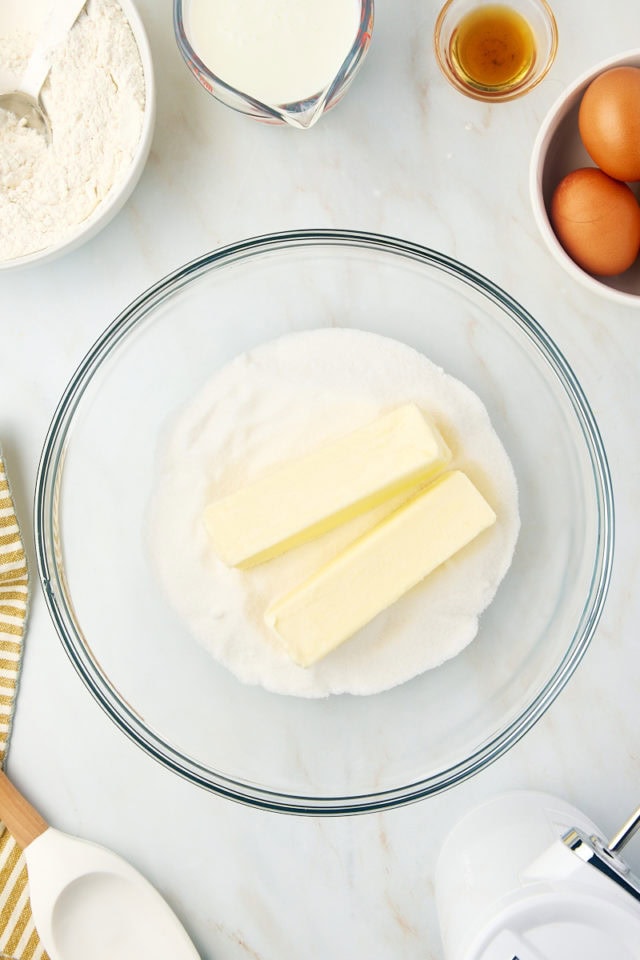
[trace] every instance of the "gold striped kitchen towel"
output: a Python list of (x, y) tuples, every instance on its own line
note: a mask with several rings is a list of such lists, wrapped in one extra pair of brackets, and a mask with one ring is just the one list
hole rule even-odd
[[(3, 766), (6, 758), (16, 697), (29, 604), (29, 576), (26, 557), (18, 525), (1, 447), (0, 448), (0, 766)], [(20, 849), (2, 823), (0, 823), (0, 957), (15, 960), (46, 960), (47, 955), (40, 944), (32, 919), (29, 901), (26, 864)]]

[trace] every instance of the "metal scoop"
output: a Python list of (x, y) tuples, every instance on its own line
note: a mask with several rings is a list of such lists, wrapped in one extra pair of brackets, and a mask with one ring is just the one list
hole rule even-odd
[(49, 117), (40, 100), (41, 91), (50, 71), (52, 54), (57, 46), (66, 36), (86, 4), (86, 0), (53, 0), (51, 7), (21, 79), (19, 89), (0, 89), (0, 108), (15, 114), (20, 119), (24, 119), (27, 125), (44, 135), (49, 143), (51, 139), (51, 126)]
[(51, 960), (186, 960), (199, 960), (199, 955), (176, 917), (158, 892), (131, 866), (114, 853), (98, 845), (69, 836), (51, 828), (0, 770), (0, 817), (23, 850), (27, 865), (33, 919), (42, 944)]

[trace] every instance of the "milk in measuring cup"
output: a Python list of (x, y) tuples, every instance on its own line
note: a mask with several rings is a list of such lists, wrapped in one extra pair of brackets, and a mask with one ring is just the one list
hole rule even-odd
[(212, 73), (227, 84), (267, 105), (285, 104), (309, 99), (327, 87), (336, 76), (355, 41), (360, 26), (361, 0), (191, 0), (187, 10), (188, 31), (193, 48)]

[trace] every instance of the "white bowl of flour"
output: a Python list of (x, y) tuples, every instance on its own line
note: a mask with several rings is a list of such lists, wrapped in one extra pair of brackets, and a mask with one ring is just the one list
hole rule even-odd
[[(53, 53), (51, 70), (42, 92), (42, 100), (51, 120), (52, 136), (50, 144), (39, 134), (18, 121), (14, 115), (0, 109), (0, 221), (4, 227), (0, 235), (0, 271), (44, 262), (74, 249), (101, 230), (123, 206), (138, 181), (148, 157), (155, 119), (155, 92), (151, 54), (146, 34), (134, 5), (128, 0), (89, 0), (69, 34)], [(0, 9), (0, 80), (18, 84), (49, 7), (46, 0)]]

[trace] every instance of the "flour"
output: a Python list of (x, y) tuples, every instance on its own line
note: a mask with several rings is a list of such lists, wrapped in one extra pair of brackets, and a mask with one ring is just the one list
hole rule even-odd
[[(54, 53), (52, 67), (41, 96), (51, 121), (52, 142), (48, 145), (44, 137), (5, 110), (0, 111), (0, 260), (10, 260), (50, 247), (67, 239), (90, 217), (129, 168), (142, 132), (145, 104), (145, 83), (140, 55), (129, 24), (115, 0), (90, 0), (68, 35)], [(14, 76), (17, 87), (36, 38), (23, 32), (0, 37), (0, 65)]]
[[(343, 692), (370, 694), (395, 686), (457, 654), (476, 636), (479, 614), (490, 602), (510, 564), (519, 528), (517, 487), (511, 464), (478, 397), (415, 350), (392, 339), (356, 330), (328, 329), (288, 335), (240, 356), (217, 374), (177, 416), (163, 437), (156, 490), (150, 509), (149, 536), (150, 557), (170, 602), (200, 642), (241, 680), (281, 693), (312, 697)], [(403, 501), (407, 494), (269, 562), (245, 571), (229, 569), (216, 558), (205, 532), (202, 515), (206, 503), (245, 484), (276, 463), (304, 454), (319, 444), (357, 428), (394, 407), (412, 400), (432, 415), (453, 454), (453, 466), (463, 468), (496, 511), (497, 523), (322, 661), (306, 670), (290, 661), (262, 619), (269, 602), (290, 589)]]

